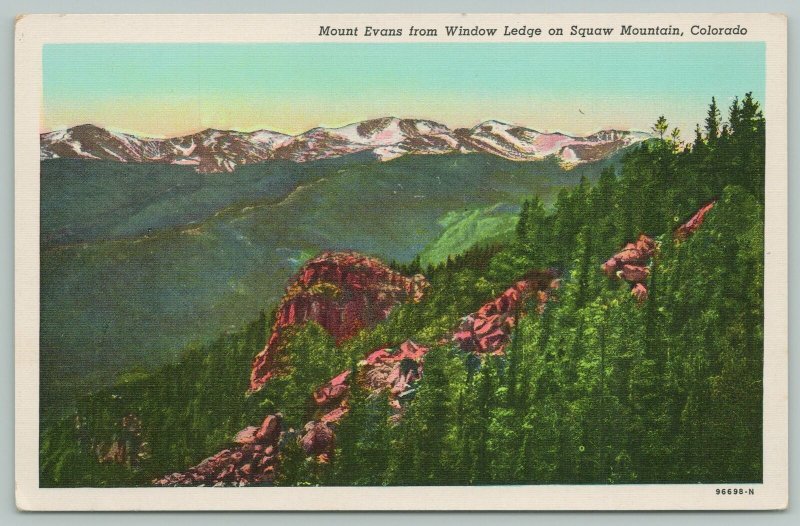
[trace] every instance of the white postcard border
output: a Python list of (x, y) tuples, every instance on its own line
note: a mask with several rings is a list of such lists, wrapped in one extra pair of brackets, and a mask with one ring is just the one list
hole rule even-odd
[[(206, 15), (26, 15), (17, 19), (15, 43), (15, 469), (17, 506), (29, 510), (526, 510), (602, 510), (779, 509), (788, 506), (788, 435), (787, 62), (786, 17), (775, 14), (692, 14), (420, 14)], [(135, 488), (95, 489), (39, 488), (39, 357), (39, 136), (42, 93), (42, 47), (45, 43), (138, 42), (366, 42), (362, 37), (319, 37), (319, 25), (396, 27), (414, 24), (437, 27), (447, 24), (505, 26), (527, 24), (541, 27), (568, 26), (670, 25), (688, 28), (693, 25), (747, 26), (748, 35), (731, 37), (705, 36), (590, 37), (566, 36), (514, 40), (522, 42), (583, 42), (762, 41), (766, 43), (766, 156), (764, 380), (764, 475), (762, 484), (472, 486), (468, 487), (266, 488)], [(432, 38), (390, 37), (367, 40), (373, 42), (509, 42), (508, 37), (440, 37)], [(716, 496), (716, 488), (754, 488), (753, 496)]]

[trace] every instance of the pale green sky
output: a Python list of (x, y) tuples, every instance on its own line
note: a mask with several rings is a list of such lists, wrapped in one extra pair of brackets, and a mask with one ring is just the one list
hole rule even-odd
[(241, 130), (268, 129), (295, 134), (316, 126), (337, 126), (369, 118), (388, 116), (432, 119), (452, 127), (470, 127), (484, 120), (495, 119), (547, 131), (562, 131), (583, 134), (610, 127), (645, 129), (662, 113), (688, 135), (701, 119), (712, 96), (725, 108), (732, 97), (752, 90), (757, 99), (764, 102), (764, 43), (607, 43), (327, 44), (86, 44), (46, 45), (43, 54), (44, 90), (42, 129), (47, 130), (85, 123), (154, 136), (171, 136), (210, 127)]

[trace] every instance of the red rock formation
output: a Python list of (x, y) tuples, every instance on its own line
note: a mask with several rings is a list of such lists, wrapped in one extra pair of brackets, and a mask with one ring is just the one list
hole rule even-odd
[(714, 200), (701, 208), (685, 223), (678, 228), (675, 232), (675, 238), (681, 240), (685, 239), (692, 234), (701, 226), (704, 221), (705, 215), (712, 209), (715, 204)]
[(625, 264), (616, 273), (619, 278), (632, 283), (639, 283), (644, 281), (648, 278), (650, 273), (649, 268), (642, 266)]
[[(642, 234), (635, 243), (629, 243), (618, 253), (613, 256), (601, 266), (604, 273), (611, 278), (615, 277), (626, 281), (632, 285), (631, 293), (640, 304), (648, 298), (648, 291), (645, 283), (650, 274), (648, 265), (657, 247), (653, 239)], [(685, 239), (696, 231), (702, 224), (706, 215), (713, 207), (716, 202), (711, 202), (699, 209), (690, 219), (675, 230), (674, 235), (675, 239), (680, 241)]]
[(631, 284), (631, 294), (641, 303), (647, 299), (648, 292), (644, 282), (648, 279), (650, 272), (648, 265), (656, 249), (656, 244), (653, 239), (645, 235), (641, 234), (635, 243), (627, 243), (622, 250), (613, 256), (602, 265), (602, 270), (608, 277), (621, 279)]
[(452, 337), (452, 341), (456, 342), (463, 351), (481, 354), (502, 354), (505, 346), (508, 342), (518, 314), (523, 307), (524, 303), (536, 295), (538, 302), (538, 310), (541, 311), (549, 296), (549, 290), (558, 287), (559, 283), (554, 272), (547, 271), (534, 273), (528, 278), (518, 282), (504, 292), (501, 296), (482, 306), (478, 311), (463, 318), (460, 325)]
[[(279, 416), (269, 415), (259, 428), (252, 426), (244, 428), (234, 437), (238, 447), (224, 450), (183, 473), (175, 473), (153, 482), (160, 486), (243, 485), (272, 482), (277, 468), (277, 452), (281, 434)], [(532, 272), (527, 278), (516, 283), (502, 294), (465, 319), (451, 338), (444, 338), (443, 343), (454, 341), (466, 352), (501, 354), (509, 340), (511, 331), (526, 302), (536, 297), (539, 312), (549, 297), (549, 291), (560, 286), (554, 271)], [(396, 347), (379, 348), (371, 352), (357, 365), (358, 384), (376, 393), (386, 392), (396, 420), (402, 415), (402, 402), (422, 376), (425, 356), (430, 349), (409, 340)], [(299, 309), (294, 299), (304, 294), (313, 295), (320, 292), (308, 292), (318, 284), (345, 283), (348, 291), (367, 291), (356, 293), (348, 292), (356, 300), (375, 290), (374, 282), (363, 283), (367, 274), (374, 275), (375, 260), (361, 259), (362, 270), (342, 264), (341, 259), (362, 258), (354, 255), (327, 254), (307, 265), (298, 275), (299, 287), (290, 289), (281, 306), (279, 318), (270, 343), (261, 355), (267, 355), (274, 349), (272, 340), (282, 327), (310, 319), (330, 319), (310, 317), (306, 304)], [(306, 424), (298, 441), (304, 452), (322, 462), (328, 462), (334, 445), (336, 426), (347, 413), (352, 369), (340, 373), (312, 393), (318, 416)], [(423, 279), (407, 280), (380, 265), (378, 273), (383, 275), (391, 285), (385, 298), (375, 297), (378, 306), (383, 306), (384, 318), (393, 304), (387, 301), (392, 297), (403, 296), (397, 289), (405, 291), (405, 297), (418, 300), (424, 283)], [(353, 335), (348, 331), (322, 325), (332, 334), (340, 338)], [(326, 307), (314, 310), (315, 317), (323, 312)], [(266, 378), (275, 371), (269, 370)]]
[(400, 408), (398, 399), (403, 396), (413, 383), (419, 380), (422, 375), (422, 364), (429, 348), (417, 344), (410, 340), (406, 340), (396, 349), (380, 349), (373, 352), (364, 360), (363, 371), (364, 384), (374, 391), (389, 390), (390, 403), (396, 408)]
[[(397, 409), (401, 408), (398, 399), (406, 393), (412, 384), (421, 378), (423, 358), (430, 349), (408, 339), (396, 348), (383, 348), (375, 350), (360, 362), (359, 383), (375, 393), (388, 390), (391, 405)], [(349, 394), (348, 382), (352, 373), (350, 369), (341, 373), (319, 388), (313, 394), (314, 401), (321, 410), (327, 412), (318, 420), (327, 423), (337, 423), (348, 411), (347, 398)]]
[(282, 331), (287, 327), (314, 321), (318, 323), (340, 342), (353, 336), (361, 329), (371, 327), (386, 318), (396, 304), (407, 301), (420, 301), (427, 284), (425, 278), (420, 275), (408, 278), (386, 266), (376, 259), (353, 253), (326, 253), (306, 263), (288, 289), (279, 306), (272, 334), (264, 350), (255, 357), (252, 368), (250, 386), (251, 392), (259, 390), (270, 377), (278, 371), (277, 357), (280, 353), (282, 341)]
[[(388, 390), (390, 405), (399, 413), (402, 409), (400, 399), (407, 394), (413, 383), (419, 381), (422, 375), (422, 363), (429, 348), (417, 344), (409, 339), (396, 348), (383, 348), (373, 351), (360, 363), (359, 382), (374, 393)], [(334, 443), (335, 433), (334, 427), (348, 412), (349, 381), (352, 371), (347, 369), (313, 392), (314, 401), (325, 413), (320, 417), (307, 423), (304, 429), (305, 433), (300, 439), (300, 443), (306, 454), (317, 456), (318, 460), (324, 462), (328, 460)]]
[[(645, 269), (655, 250), (655, 243), (653, 239), (643, 234), (641, 234), (635, 243), (629, 243), (625, 245), (623, 249), (612, 257), (602, 265), (603, 271), (610, 277), (616, 276), (629, 281), (628, 278), (622, 278), (618, 272), (625, 271), (623, 267), (628, 267), (627, 273), (639, 275), (649, 272)], [(646, 277), (642, 279), (633, 281), (643, 281)]]
[(331, 402), (337, 402), (343, 398), (349, 391), (349, 387), (347, 382), (352, 371), (348, 369), (332, 379), (313, 393), (313, 397), (317, 405), (322, 406), (329, 404)]
[(244, 486), (256, 484), (270, 484), (274, 479), (280, 435), (280, 415), (269, 415), (265, 419), (260, 428), (248, 427), (238, 433), (236, 439), (238, 446), (221, 451), (184, 472), (174, 473), (152, 482), (157, 486)]

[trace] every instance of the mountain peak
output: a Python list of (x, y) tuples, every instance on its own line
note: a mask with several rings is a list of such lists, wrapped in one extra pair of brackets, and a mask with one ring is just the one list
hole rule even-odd
[(300, 163), (364, 152), (372, 153), (378, 160), (385, 161), (406, 155), (465, 153), (487, 153), (515, 161), (533, 161), (556, 155), (569, 166), (601, 159), (636, 142), (647, 139), (651, 135), (641, 132), (607, 129), (582, 138), (559, 133), (541, 133), (536, 130), (496, 120), (487, 120), (469, 129), (452, 130), (443, 124), (430, 120), (387, 116), (356, 122), (336, 128), (317, 127), (295, 136), (264, 129), (248, 132), (208, 128), (186, 136), (158, 139), (111, 131), (93, 124), (85, 124), (40, 134), (40, 158), (44, 160), (62, 157), (144, 163), (163, 163), (193, 165), (198, 172), (232, 172), (237, 166), (281, 159)]
[(509, 128), (514, 126), (502, 121), (496, 120), (487, 120), (476, 125), (473, 129), (478, 129), (482, 127), (487, 127), (492, 128), (496, 127), (503, 128)]

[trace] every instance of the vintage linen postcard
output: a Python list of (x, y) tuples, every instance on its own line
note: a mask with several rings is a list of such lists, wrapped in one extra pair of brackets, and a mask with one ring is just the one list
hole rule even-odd
[(773, 14), (435, 15), (319, 15), (21, 15), (16, 28), (16, 477), (18, 507), (28, 510), (162, 510), (777, 509), (787, 506), (787, 213), (786, 18)]

